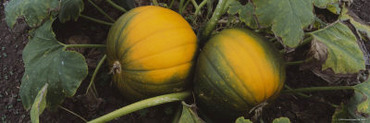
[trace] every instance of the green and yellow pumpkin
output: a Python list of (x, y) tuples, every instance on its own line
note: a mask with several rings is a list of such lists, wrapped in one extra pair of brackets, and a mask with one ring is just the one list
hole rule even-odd
[(223, 118), (235, 117), (247, 114), (250, 109), (263, 102), (272, 99), (278, 95), (283, 86), (285, 78), (285, 69), (282, 57), (278, 55), (278, 51), (259, 36), (253, 32), (247, 30), (237, 29), (226, 29), (213, 37), (208, 41), (200, 53), (196, 67), (196, 71), (194, 81), (196, 98), (197, 104), (205, 114), (217, 114)]
[(163, 94), (181, 91), (184, 90), (189, 83), (190, 78), (189, 76), (191, 72), (197, 47), (197, 41), (196, 36), (190, 25), (188, 23), (181, 15), (169, 9), (155, 6), (143, 6), (131, 10), (120, 17), (111, 28), (108, 35), (107, 44), (107, 58), (113, 73), (113, 80), (125, 97), (134, 100), (141, 99)]

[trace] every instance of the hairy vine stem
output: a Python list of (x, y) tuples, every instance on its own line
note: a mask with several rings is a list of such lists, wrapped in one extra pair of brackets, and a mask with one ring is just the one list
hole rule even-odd
[(96, 123), (107, 122), (116, 118), (133, 112), (146, 108), (159, 105), (162, 104), (171, 102), (180, 101), (185, 99), (191, 95), (191, 93), (190, 91), (186, 91), (184, 92), (168, 94), (163, 95), (147, 99), (140, 101), (134, 103), (116, 110), (112, 112), (102, 116), (98, 118), (88, 122), (89, 123)]
[(109, 22), (108, 22), (93, 18), (82, 14), (79, 16), (81, 17), (88, 20), (98, 23), (106, 25), (111, 26), (114, 24)]
[(88, 2), (94, 6), (98, 11), (110, 20), (110, 21), (114, 22), (116, 21), (112, 18), (105, 12), (97, 5), (91, 0), (88, 0)]
[(124, 8), (118, 5), (111, 0), (106, 0), (110, 5), (118, 10), (123, 11), (121, 12), (126, 12), (128, 11)]

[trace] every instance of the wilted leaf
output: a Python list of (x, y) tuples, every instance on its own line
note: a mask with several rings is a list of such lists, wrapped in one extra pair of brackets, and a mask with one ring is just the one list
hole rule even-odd
[(313, 21), (314, 19), (312, 0), (256, 0), (252, 2), (254, 2), (256, 9), (255, 7), (256, 12), (255, 13), (259, 22), (260, 26), (272, 26), (272, 31), (278, 36), (282, 38), (282, 43), (289, 47), (293, 48), (299, 45), (302, 40), (304, 35), (303, 28), (314, 22)]
[(343, 7), (343, 9), (342, 13), (339, 18), (342, 20), (349, 20), (350, 22), (356, 29), (358, 31), (365, 34), (369, 39), (370, 37), (370, 25), (363, 21), (354, 13), (347, 8), (348, 7)]
[(76, 21), (80, 15), (84, 8), (84, 4), (83, 0), (61, 0), (61, 5), (59, 15), (59, 20), (63, 23), (72, 19)]
[(197, 113), (191, 108), (193, 108), (192, 106), (194, 105), (188, 105), (184, 103), (186, 102), (182, 102), (183, 106), (182, 113), (181, 115), (178, 123), (204, 123), (204, 121), (198, 117)]
[(248, 26), (252, 28), (257, 28), (258, 26), (253, 14), (254, 14), (254, 8), (252, 4), (250, 3), (245, 4), (247, 5), (241, 5), (240, 2), (236, 1), (235, 1), (231, 3), (229, 9), (228, 8), (228, 13), (233, 15), (238, 14), (241, 21), (243, 22)]
[(313, 0), (313, 2), (316, 7), (323, 8), (327, 8), (327, 6), (334, 3), (338, 3), (340, 1), (338, 0)]
[(348, 103), (348, 104), (340, 106), (333, 115), (332, 120), (334, 123), (343, 122), (361, 122), (365, 123), (370, 122), (370, 107), (369, 109), (370, 103), (370, 79), (365, 82), (354, 86), (355, 90), (353, 95)]
[(6, 15), (5, 19), (8, 26), (11, 27), (16, 23), (18, 17), (22, 16), (26, 19), (25, 20), (30, 27), (35, 27), (41, 25), (41, 23), (45, 20), (50, 18), (50, 13), (57, 8), (59, 4), (59, 0), (10, 0), (8, 4), (5, 7), (5, 15)]
[(30, 108), (37, 94), (41, 87), (47, 83), (49, 84), (48, 93), (46, 99), (48, 107), (53, 107), (59, 104), (63, 101), (65, 97), (69, 97), (73, 96), (80, 85), (82, 81), (87, 75), (87, 65), (83, 56), (77, 52), (71, 51), (66, 51), (64, 46), (59, 42), (55, 39), (55, 35), (52, 30), (52, 26), (53, 20), (48, 20), (41, 26), (34, 31), (34, 36), (30, 40), (23, 51), (23, 59), (25, 66), (25, 72), (23, 76), (21, 85), (20, 90), (20, 94), (23, 104), (26, 109)]
[(314, 52), (314, 57), (320, 61), (325, 61), (322, 65), (322, 70), (331, 69), (336, 74), (352, 74), (357, 73), (361, 70), (365, 70), (365, 63), (364, 56), (357, 42), (357, 39), (348, 27), (340, 22), (337, 22), (327, 27), (311, 33), (314, 38), (311, 51)]
[(32, 123), (39, 123), (39, 117), (42, 113), (44, 110), (46, 106), (46, 97), (48, 85), (47, 82), (41, 89), (38, 93), (35, 99), (30, 112), (30, 116)]
[(235, 122), (236, 123), (253, 123), (251, 120), (247, 119), (246, 119), (242, 116), (238, 118), (237, 118)]
[(290, 122), (289, 118), (285, 117), (279, 117), (281, 118), (277, 118), (273, 120), (273, 123), (290, 123)]

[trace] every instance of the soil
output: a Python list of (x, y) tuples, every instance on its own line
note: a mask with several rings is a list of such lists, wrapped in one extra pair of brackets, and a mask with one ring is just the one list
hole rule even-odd
[[(28, 40), (27, 32), (30, 28), (20, 19), (13, 29), (8, 28), (5, 22), (4, 15), (4, 6), (2, 2), (0, 5), (0, 105), (0, 112), (1, 122), (23, 122), (30, 122), (29, 112), (23, 108), (18, 92), (24, 70), (22, 58), (22, 51)], [(62, 106), (80, 115), (88, 120), (92, 119), (129, 104), (119, 93), (117, 89), (111, 83), (108, 67), (104, 64), (98, 75), (96, 82), (97, 90), (100, 98), (91, 98), (83, 95), (92, 73), (98, 61), (102, 56), (104, 49), (76, 49), (85, 56), (89, 66), (89, 76), (83, 82), (77, 93), (73, 98), (69, 98), (65, 100)], [(287, 94), (283, 94), (277, 98), (275, 102), (264, 109), (262, 117), (266, 121), (270, 122), (275, 118), (283, 116), (290, 118), (294, 122), (312, 122), (326, 123), (331, 121), (331, 116), (336, 109), (330, 106), (333, 104), (339, 105), (341, 102), (345, 102), (350, 96), (352, 92), (341, 91), (320, 92), (311, 93), (312, 97), (306, 98)], [(57, 22), (53, 26), (58, 40), (67, 43), (87, 43), (104, 44), (109, 27), (91, 22), (80, 18), (77, 22), (69, 22), (62, 24)], [(142, 110), (116, 119), (111, 122), (171, 122), (174, 113), (178, 107), (178, 103), (173, 103)], [(322, 79), (316, 76), (309, 71), (301, 71), (299, 66), (291, 66), (287, 68), (287, 84), (294, 88), (302, 87), (313, 86), (324, 86), (327, 84)], [(64, 110), (58, 109), (54, 111), (46, 110), (41, 116), (41, 122), (83, 122), (82, 120)], [(370, 0), (354, 0), (351, 9), (363, 20), (370, 23)], [(84, 14), (98, 18), (104, 18), (86, 2)], [(116, 18), (121, 14), (100, 1), (99, 5), (102, 6), (104, 10), (108, 10), (108, 14)], [(148, 3), (140, 2), (144, 5)]]

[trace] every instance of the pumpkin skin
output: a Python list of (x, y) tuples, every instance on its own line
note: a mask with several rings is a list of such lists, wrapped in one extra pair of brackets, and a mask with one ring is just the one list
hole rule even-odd
[(285, 78), (285, 67), (281, 57), (278, 55), (278, 51), (271, 46), (256, 34), (248, 30), (236, 29), (226, 29), (213, 37), (206, 43), (203, 49), (200, 53), (196, 67), (196, 71), (194, 81), (194, 90), (196, 97), (197, 104), (200, 108), (200, 110), (208, 115), (230, 120), (235, 120), (236, 117), (248, 114), (249, 110), (262, 102), (272, 99), (278, 95), (283, 86)]
[(120, 17), (111, 28), (108, 34), (107, 43), (107, 58), (113, 73), (113, 81), (124, 96), (130, 100), (137, 100), (168, 93), (176, 92), (184, 90), (189, 83), (190, 74), (194, 63), (194, 58), (197, 47), (197, 41), (196, 36), (190, 25), (188, 23), (181, 15), (169, 9), (155, 6), (142, 6), (131, 10)]

